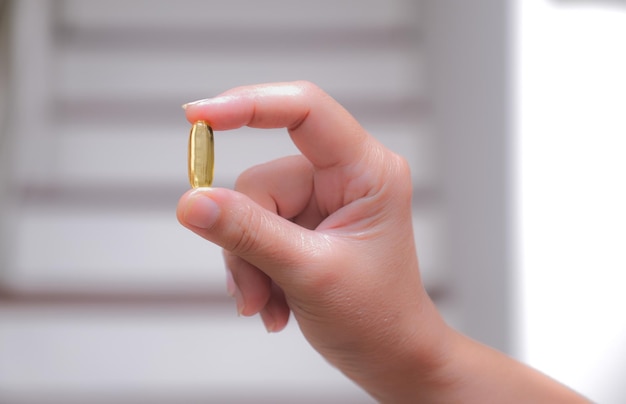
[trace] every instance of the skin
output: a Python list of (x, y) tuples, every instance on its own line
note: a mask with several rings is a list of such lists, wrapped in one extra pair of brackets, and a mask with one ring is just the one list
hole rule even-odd
[(312, 346), (330, 362), (381, 402), (587, 402), (584, 398), (536, 371), (458, 333), (444, 322), (423, 287), (414, 243), (411, 216), (411, 178), (407, 162), (372, 138), (343, 107), (316, 86), (307, 82), (260, 85), (236, 88), (213, 98), (184, 105), (188, 121), (206, 120), (217, 131), (249, 126), (256, 128), (285, 128), (302, 154), (281, 159), (248, 169), (239, 178), (234, 189), (200, 188), (184, 193), (178, 204), (177, 217), (183, 225), (205, 239), (222, 247), (227, 268), (227, 289), (235, 299), (239, 313), (248, 317), (259, 313), (268, 331), (275, 332), (284, 328), (291, 314)]

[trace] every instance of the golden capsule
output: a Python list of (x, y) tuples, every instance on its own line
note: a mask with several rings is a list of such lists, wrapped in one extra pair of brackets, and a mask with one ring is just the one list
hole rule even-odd
[(214, 169), (214, 140), (212, 128), (205, 121), (199, 121), (194, 123), (190, 131), (188, 151), (188, 171), (190, 184), (193, 188), (204, 187), (210, 187), (213, 181)]

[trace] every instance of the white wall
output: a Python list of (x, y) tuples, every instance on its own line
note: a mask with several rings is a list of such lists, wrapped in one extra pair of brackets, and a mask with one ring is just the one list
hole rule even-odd
[(515, 108), (517, 143), (516, 147), (518, 250), (519, 274), (518, 279), (520, 331), (518, 345), (521, 357), (529, 363), (587, 395), (597, 403), (626, 402), (626, 388), (623, 384), (626, 365), (626, 295), (624, 291), (626, 279), (626, 191), (626, 2), (578, 2), (535, 0), (517, 0), (515, 8), (516, 23), (515, 70), (516, 97)]

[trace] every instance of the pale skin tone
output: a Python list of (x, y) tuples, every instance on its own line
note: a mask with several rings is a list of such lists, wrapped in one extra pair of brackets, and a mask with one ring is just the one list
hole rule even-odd
[(259, 314), (268, 331), (275, 332), (282, 330), (292, 314), (309, 343), (330, 362), (380, 402), (398, 403), (409, 402), (475, 403), (496, 402), (587, 402), (584, 398), (542, 374), (453, 330), (442, 319), (423, 287), (414, 243), (411, 216), (411, 179), (407, 163), (371, 137), (344, 108), (316, 86), (306, 82), (268, 84), (237, 88), (213, 98), (185, 105), (187, 119), (191, 122), (206, 120), (216, 132), (247, 126), (257, 128), (285, 128), (302, 154), (281, 159), (249, 169), (240, 176), (234, 190), (218, 188), (201, 188), (188, 192), (180, 199), (177, 211), (178, 220), (193, 232), (223, 248), (228, 275), (227, 289), (235, 299), (239, 313), (246, 316)]

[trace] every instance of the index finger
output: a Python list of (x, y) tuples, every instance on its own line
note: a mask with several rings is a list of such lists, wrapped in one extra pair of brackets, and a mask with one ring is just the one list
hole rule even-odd
[(360, 160), (367, 142), (370, 137), (349, 112), (330, 96), (316, 86), (308, 82), (290, 82), (238, 87), (213, 98), (198, 101), (184, 105), (187, 118), (190, 122), (205, 120), (216, 130), (235, 129), (244, 126), (259, 128), (287, 128), (295, 145), (316, 167), (321, 168), (350, 164)]

